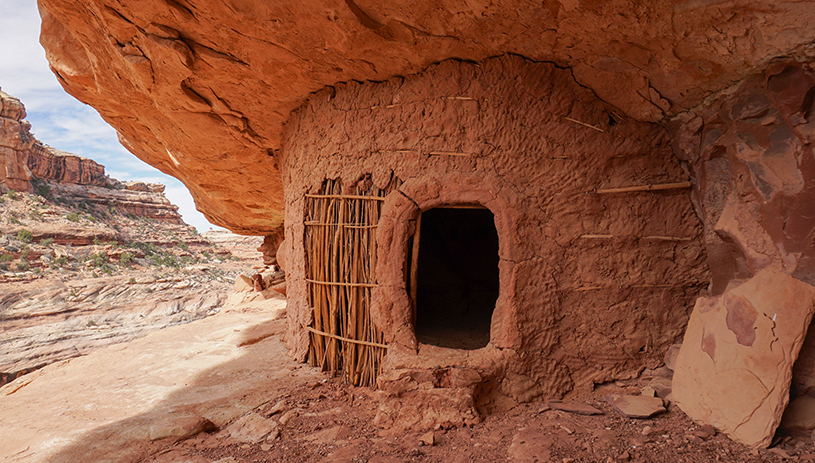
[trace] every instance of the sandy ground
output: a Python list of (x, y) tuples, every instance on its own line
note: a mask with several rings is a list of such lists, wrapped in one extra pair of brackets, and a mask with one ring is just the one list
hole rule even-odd
[[(541, 402), (521, 405), (506, 413), (491, 415), (472, 427), (395, 434), (372, 425), (377, 408), (376, 390), (349, 387), (341, 380), (288, 360), (283, 341), (285, 300), (279, 299), (261, 309), (248, 307), (229, 310), (209, 318), (155, 332), (143, 338), (48, 366), (0, 388), (0, 462), (147, 462), (151, 463), (334, 462), (550, 462), (557, 463), (629, 461), (665, 463), (815, 461), (813, 441), (779, 437), (777, 446), (768, 450), (751, 450), (719, 434), (711, 436), (672, 406), (667, 413), (645, 420), (628, 419), (616, 413), (602, 399), (600, 391), (582, 401), (602, 410), (603, 415), (587, 416), (556, 410)], [(636, 389), (635, 382), (612, 386), (623, 391)]]

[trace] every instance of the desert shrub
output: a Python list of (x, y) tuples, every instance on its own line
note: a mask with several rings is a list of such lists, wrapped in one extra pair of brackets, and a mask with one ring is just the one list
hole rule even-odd
[(10, 190), (6, 195), (9, 199), (14, 200), (18, 199), (17, 198), (17, 194), (14, 190)]
[(40, 212), (36, 210), (31, 210), (29, 213), (29, 218), (36, 221), (40, 221), (42, 220), (42, 216)]
[(187, 243), (183, 242), (179, 242), (178, 247), (185, 251), (189, 252), (189, 247)]
[(53, 244), (54, 240), (53, 238), (48, 238), (40, 240), (40, 245), (45, 246), (49, 246)]
[(27, 260), (21, 260), (18, 264), (17, 262), (17, 267), (18, 271), (27, 271), (30, 269), (30, 265)]
[(0, 256), (0, 263), (10, 262), (10, 261), (14, 260), (14, 259), (13, 255), (9, 254), (3, 254), (1, 255)]
[(81, 215), (79, 213), (73, 212), (68, 214), (67, 213), (66, 217), (69, 221), (76, 222), (77, 222), (81, 219)]
[(105, 265), (109, 263), (109, 259), (106, 253), (100, 252), (101, 253), (90, 254), (89, 259), (92, 263), (93, 267), (101, 268), (105, 266)]
[(0, 197), (0, 204), (5, 203), (5, 198), (1, 196)]
[(120, 262), (119, 260), (120, 265), (125, 266), (130, 266), (132, 263), (134, 258), (134, 254), (129, 252), (123, 252), (120, 257)]
[(63, 256), (60, 256), (53, 260), (52, 265), (56, 267), (63, 267), (67, 262), (67, 257)]
[(9, 220), (10, 223), (20, 225), (21, 223), (18, 219), (14, 217), (10, 217)]
[(53, 200), (54, 198), (49, 186), (45, 183), (41, 182), (36, 182), (34, 186), (35, 186), (35, 190), (36, 194), (48, 200)]
[(24, 243), (30, 243), (33, 239), (33, 233), (28, 230), (24, 229), (20, 229), (17, 233), (16, 238), (20, 241)]

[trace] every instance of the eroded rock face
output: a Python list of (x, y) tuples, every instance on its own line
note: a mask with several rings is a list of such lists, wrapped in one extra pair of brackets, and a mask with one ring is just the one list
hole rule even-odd
[(103, 166), (92, 160), (52, 148), (39, 142), (30, 132), (30, 124), (24, 120), (26, 113), (23, 103), (18, 99), (0, 90), (0, 162), (4, 167), (0, 172), (0, 193), (10, 190), (30, 192), (34, 190), (31, 181), (35, 179), (51, 182), (103, 186), (108, 182)]
[(630, 2), (626, 1), (459, 2), (319, 0), (281, 4), (256, 0), (181, 2), (162, 0), (96, 0), (80, 4), (67, 0), (39, 0), (43, 24), (41, 39), (55, 73), (70, 94), (95, 107), (120, 133), (123, 144), (143, 160), (182, 180), (191, 190), (198, 206), (213, 222), (239, 232), (261, 234), (280, 226), (283, 216), (282, 184), (278, 169), (278, 151), (282, 145), (282, 131), (291, 111), (303, 104), (310, 93), (339, 82), (386, 79), (418, 72), (448, 57), (479, 61), (491, 56), (512, 53), (573, 68), (576, 80), (632, 118), (654, 121), (697, 105), (703, 98), (764, 67), (771, 58), (784, 54), (808, 54), (814, 10), (805, 2), (709, 3), (683, 0)]
[(732, 279), (748, 279), (764, 268), (776, 269), (810, 284), (815, 284), (815, 245), (811, 238), (815, 225), (815, 164), (812, 145), (815, 140), (815, 119), (813, 112), (813, 96), (815, 92), (815, 76), (809, 63), (779, 62), (760, 74), (753, 76), (731, 92), (704, 106), (683, 115), (671, 125), (676, 155), (688, 162), (695, 182), (694, 199), (705, 226), (705, 236), (712, 276), (712, 291), (714, 295), (722, 294)]
[[(121, 182), (106, 176), (105, 167), (92, 160), (44, 145), (30, 133), (30, 125), (24, 118), (26, 114), (24, 106), (20, 100), (0, 91), (0, 162), (5, 168), (0, 171), (0, 194), (10, 190), (54, 194), (69, 200), (106, 207), (112, 206), (118, 208), (122, 213), (159, 220), (174, 224), (184, 224), (177, 208), (163, 195), (164, 185), (139, 182)], [(40, 230), (42, 234), (58, 239), (61, 235), (58, 229), (49, 231)]]

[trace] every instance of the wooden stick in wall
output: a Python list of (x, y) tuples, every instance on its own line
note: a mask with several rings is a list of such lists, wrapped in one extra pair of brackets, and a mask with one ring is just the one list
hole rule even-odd
[(635, 186), (617, 188), (601, 189), (595, 190), (594, 193), (599, 194), (627, 193), (632, 192), (639, 192), (658, 191), (689, 188), (692, 186), (692, 182), (688, 181), (687, 182), (683, 182), (660, 184), (655, 184)]
[(564, 119), (584, 126), (598, 131), (605, 134), (605, 130), (595, 126), (578, 120), (563, 116)]

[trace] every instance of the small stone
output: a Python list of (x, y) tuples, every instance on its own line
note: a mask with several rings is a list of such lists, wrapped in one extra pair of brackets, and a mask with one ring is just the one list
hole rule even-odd
[(656, 393), (654, 389), (650, 386), (646, 386), (642, 388), (641, 393), (642, 396), (651, 397), (655, 397)]
[(770, 448), (769, 451), (775, 454), (784, 459), (790, 459), (792, 458), (787, 452), (782, 449), (778, 447), (773, 447), (775, 448)]
[(267, 444), (261, 444), (260, 447), (261, 450), (265, 452), (269, 451), (272, 447), (271, 445)]
[(552, 400), (548, 402), (550, 407), (554, 409), (582, 415), (596, 415), (603, 414), (603, 412), (596, 408), (587, 404), (581, 403), (568, 403)]
[(288, 411), (282, 415), (279, 421), (280, 425), (284, 426), (287, 425), (290, 420), (298, 416), (298, 412), (295, 410), (290, 410)]
[(658, 377), (659, 376), (670, 378), (673, 376), (673, 371), (664, 366), (657, 368), (655, 371)]
[(562, 461), (562, 463), (574, 463), (575, 461), (575, 459), (573, 458), (563, 458)]
[(251, 278), (241, 274), (237, 277), (235, 282), (233, 285), (233, 292), (237, 293), (240, 292), (250, 291), (254, 289), (254, 284)]
[(252, 443), (260, 442), (268, 435), (277, 428), (277, 423), (270, 419), (266, 418), (259, 414), (253, 412), (242, 417), (233, 423), (227, 428), (232, 438), (241, 442)]
[(606, 401), (617, 411), (623, 415), (630, 418), (646, 418), (665, 411), (663, 404), (662, 399), (655, 397), (637, 396), (619, 395), (613, 394), (605, 397)]
[(649, 386), (655, 391), (656, 396), (660, 397), (664, 399), (672, 393), (672, 379), (662, 376), (655, 377), (649, 382)]
[(716, 435), (716, 431), (714, 427), (710, 425), (704, 425), (691, 433), (700, 438), (706, 440)]
[(641, 432), (641, 433), (643, 436), (647, 436), (653, 433), (654, 431), (654, 429), (653, 428), (649, 426), (644, 426)]
[(688, 433), (684, 435), (685, 439), (692, 443), (697, 444), (703, 443), (703, 439), (699, 437), (692, 433)]
[(664, 364), (667, 369), (674, 371), (675, 369), (676, 361), (679, 354), (680, 349), (682, 345), (681, 343), (677, 343), (670, 346), (666, 352), (664, 359)]
[(624, 451), (624, 452), (620, 454), (617, 458), (622, 461), (626, 461), (630, 460), (631, 457), (628, 451)]
[(274, 428), (266, 438), (266, 441), (269, 442), (273, 441), (279, 437), (280, 435), (280, 431), (278, 428)]
[(210, 421), (200, 416), (182, 416), (178, 417), (174, 417), (165, 422), (159, 422), (151, 424), (148, 431), (149, 440), (157, 440), (167, 438), (173, 438), (176, 440), (183, 440), (205, 431), (211, 431), (216, 429), (215, 425)]
[(435, 437), (434, 433), (431, 431), (420, 436), (420, 444), (427, 446), (433, 446), (435, 443)]
[(282, 401), (277, 402), (273, 407), (266, 412), (267, 417), (268, 416), (272, 416), (278, 413), (280, 413), (286, 410), (286, 401), (284, 400), (280, 400)]

